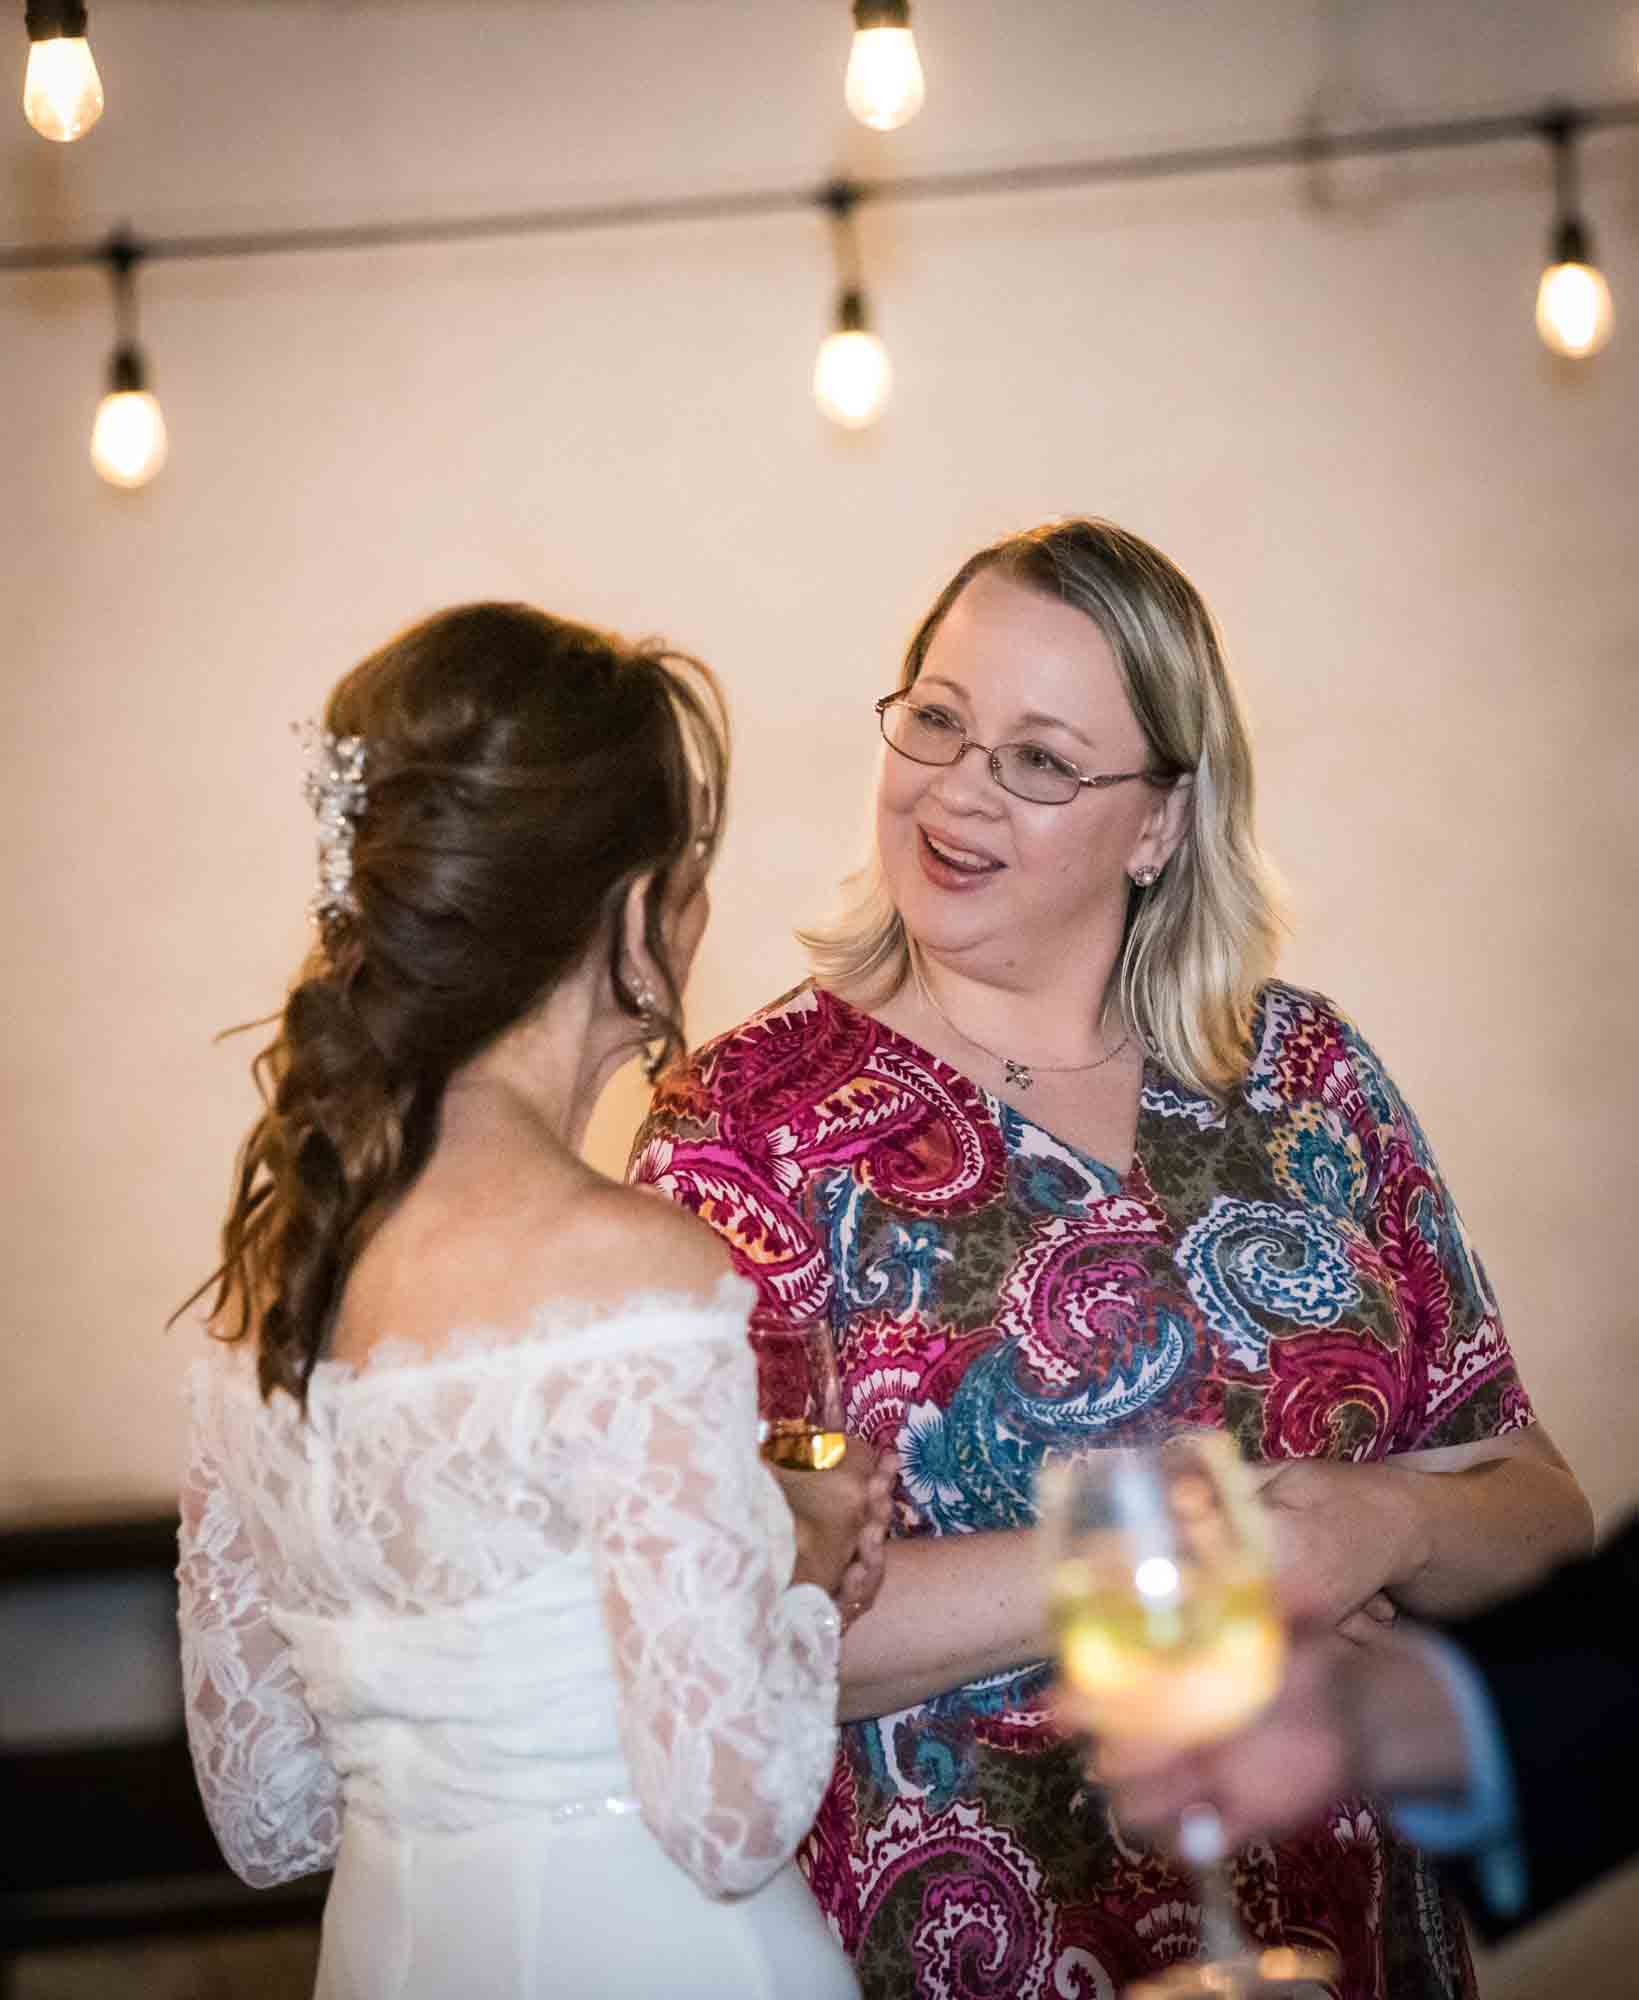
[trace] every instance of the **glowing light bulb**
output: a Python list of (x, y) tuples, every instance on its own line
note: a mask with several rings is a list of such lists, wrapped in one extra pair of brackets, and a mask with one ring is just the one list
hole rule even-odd
[(136, 489), (146, 484), (163, 468), (169, 448), (164, 418), (158, 400), (146, 387), (140, 356), (132, 347), (122, 347), (116, 352), (110, 388), (98, 408), (90, 444), (90, 454), (95, 469), (106, 482), (124, 489)]
[(1569, 359), (1582, 359), (1597, 353), (1608, 341), (1614, 326), (1610, 290), (1595, 261), (1590, 234), (1578, 211), (1577, 137), (1585, 119), (1570, 107), (1552, 107), (1541, 120), (1541, 131), (1551, 146), (1555, 180), (1555, 220), (1548, 259), (1538, 287), (1535, 316), (1539, 336), (1550, 350)]
[(851, 431), (871, 427), (881, 415), (891, 389), (892, 371), (887, 351), (880, 338), (866, 328), (861, 294), (851, 292), (844, 295), (837, 326), (822, 343), (815, 364), (813, 388), (818, 407), (830, 420)]
[(1536, 326), (1543, 343), (1554, 352), (1574, 360), (1589, 357), (1604, 347), (1613, 332), (1613, 308), (1609, 286), (1599, 269), (1586, 261), (1554, 261), (1543, 272), (1537, 295)]
[(75, 0), (31, 0), (25, 12), (30, 45), (22, 105), (29, 124), (44, 137), (64, 143), (78, 139), (96, 123), (104, 108), (104, 93), (86, 35), (86, 9)]
[(851, 113), (862, 123), (877, 131), (891, 131), (907, 123), (922, 107), (925, 100), (925, 81), (909, 19), (908, 0), (855, 0), (855, 29), (845, 81), (845, 100)]

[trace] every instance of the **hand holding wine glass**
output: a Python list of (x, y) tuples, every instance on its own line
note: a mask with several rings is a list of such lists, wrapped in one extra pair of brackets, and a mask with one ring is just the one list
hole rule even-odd
[(820, 1319), (787, 1331), (765, 1332), (757, 1337), (761, 1452), (777, 1475), (794, 1519), (797, 1539), (796, 1580), (817, 1582), (837, 1600), (846, 1626), (868, 1609), (881, 1587), (896, 1465), (893, 1453), (880, 1453), (846, 1432), (837, 1362), (829, 1325)]
[[(1048, 1611), (1072, 1719), (1108, 1743), (1158, 1756), (1217, 1739), (1242, 1726), (1271, 1701), (1280, 1683), (1286, 1641), (1256, 1495), (1230, 1439), (1219, 1433), (1189, 1431), (1153, 1448), (1096, 1450), (1046, 1466), (1039, 1485), (1040, 1514), (1048, 1556)], [(1131, 1990), (1129, 2000), (1213, 1994), (1235, 2000), (1312, 1992), (1337, 1969), (1330, 1954), (1254, 1947), (1242, 1933), (1217, 1870), (1222, 1838), (1209, 1804), (1205, 1802), (1183, 1818), (1183, 1859), (1202, 1869), (1202, 1942), (1207, 1961), (1175, 1968)]]
[(842, 1460), (846, 1447), (841, 1393), (834, 1344), (828, 1322), (818, 1318), (790, 1330), (761, 1333), (757, 1340), (760, 1425), (763, 1456), (772, 1464), (788, 1470), (831, 1470)]

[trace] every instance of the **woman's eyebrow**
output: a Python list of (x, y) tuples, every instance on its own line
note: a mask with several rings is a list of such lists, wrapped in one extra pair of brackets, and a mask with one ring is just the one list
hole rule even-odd
[[(1090, 749), (1096, 747), (1093, 740), (1083, 730), (1059, 717), (1040, 711), (1031, 710), (1020, 715), (1015, 726), (1025, 728), (1042, 726), (1059, 729), (1072, 736)], [(961, 685), (943, 676), (923, 674), (913, 684), (913, 688), (936, 687), (944, 689), (971, 706), (971, 698)]]
[(1060, 717), (1038, 711), (1029, 711), (1019, 718), (1020, 726), (1033, 727), (1044, 726), (1058, 729), (1074, 737), (1089, 748), (1095, 747), (1092, 740), (1084, 731)]

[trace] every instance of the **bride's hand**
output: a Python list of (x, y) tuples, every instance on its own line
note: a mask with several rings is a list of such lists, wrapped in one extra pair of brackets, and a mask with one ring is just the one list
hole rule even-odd
[(825, 1471), (773, 1469), (793, 1516), (798, 1547), (792, 1582), (814, 1582), (837, 1600), (847, 1623), (874, 1600), (882, 1578), (883, 1554), (896, 1462), (891, 1453), (880, 1456), (858, 1437), (850, 1437), (842, 1460)]
[(870, 1480), (867, 1515), (852, 1558), (835, 1593), (845, 1629), (870, 1609), (880, 1589), (885, 1571), (885, 1550), (891, 1518), (898, 1467), (897, 1453), (890, 1448), (882, 1452)]

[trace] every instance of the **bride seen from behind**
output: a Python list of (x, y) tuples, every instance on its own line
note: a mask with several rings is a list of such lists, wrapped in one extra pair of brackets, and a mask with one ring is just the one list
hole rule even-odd
[(728, 763), (716, 683), (697, 663), (513, 605), (486, 604), (436, 615), (386, 645), (338, 683), (310, 745), (320, 840), (319, 934), (257, 1068), (266, 1107), (242, 1146), (210, 1304), (217, 1347), (193, 1366), (179, 1582), (188, 1727), (200, 1788), (225, 1855), (254, 1886), (333, 1866), (316, 1991), (327, 2000), (474, 1994), (854, 1994), (853, 1977), (790, 1860), (832, 1773), (840, 1621), (835, 1600), (868, 1604), (880, 1579), (888, 1475), (858, 1443), (834, 1472), (775, 1478), (759, 1459), (746, 1285), (711, 1232), (664, 1202), (605, 1180), (577, 1156), (595, 1097), (623, 1060), (680, 1051), (679, 997), (703, 927)]

